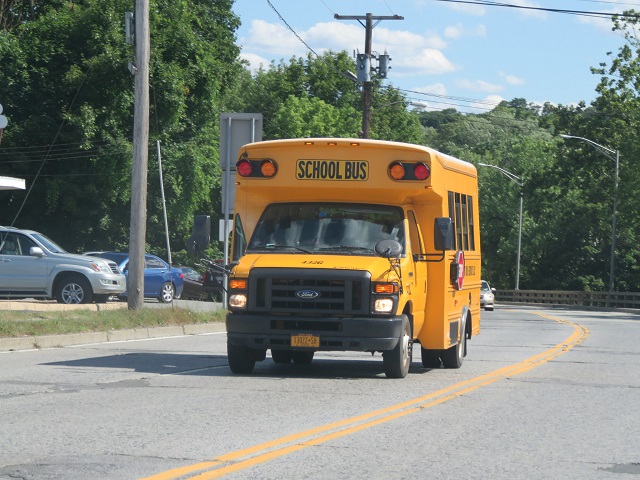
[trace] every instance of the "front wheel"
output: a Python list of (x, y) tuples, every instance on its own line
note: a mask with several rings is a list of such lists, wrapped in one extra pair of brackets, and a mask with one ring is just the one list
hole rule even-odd
[(67, 304), (80, 304), (89, 303), (92, 301), (93, 295), (91, 284), (86, 278), (80, 275), (70, 275), (57, 282), (55, 293), (55, 296), (58, 303)]
[(227, 351), (230, 370), (234, 373), (241, 374), (248, 374), (253, 372), (256, 360), (250, 349), (246, 347), (234, 345), (227, 340)]
[(383, 352), (383, 362), (385, 374), (388, 378), (404, 378), (408, 373), (412, 358), (413, 339), (409, 320), (406, 315), (402, 315), (402, 330), (396, 346), (393, 350)]
[(162, 303), (170, 303), (173, 301), (175, 294), (175, 289), (172, 283), (168, 282), (165, 282), (162, 287), (158, 300)]

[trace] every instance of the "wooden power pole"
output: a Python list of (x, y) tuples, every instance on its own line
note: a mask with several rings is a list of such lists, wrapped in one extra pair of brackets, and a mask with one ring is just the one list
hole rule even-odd
[(149, 0), (135, 0), (135, 58), (132, 70), (135, 80), (134, 130), (131, 190), (131, 209), (128, 284), (127, 288), (128, 302), (128, 309), (133, 310), (141, 309), (144, 304), (144, 263), (146, 227), (147, 183), (149, 128), (149, 71), (150, 49), (149, 16)]
[[(365, 20), (365, 51), (365, 55), (367, 60), (366, 65), (370, 65), (370, 61), (372, 52), (372, 30), (381, 20), (404, 20), (404, 17), (398, 15), (388, 16), (373, 16), (370, 12), (363, 16), (347, 16), (335, 14), (334, 17), (339, 20), (356, 20), (362, 24), (362, 20)], [(366, 72), (366, 76), (363, 82), (363, 110), (362, 133), (362, 138), (369, 138), (371, 118), (372, 88), (372, 83), (370, 77), (370, 72)], [(376, 20), (376, 24), (373, 26), (373, 20)]]

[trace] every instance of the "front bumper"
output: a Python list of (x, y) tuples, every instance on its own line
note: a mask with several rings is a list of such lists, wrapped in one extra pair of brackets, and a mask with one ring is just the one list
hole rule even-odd
[(329, 317), (275, 316), (251, 314), (229, 313), (226, 318), (227, 339), (234, 345), (257, 349), (291, 349), (291, 335), (309, 334), (320, 337), (320, 347), (312, 350), (329, 351), (382, 351), (394, 349), (402, 331), (402, 317), (351, 317), (339, 318)]
[(110, 274), (101, 274), (97, 275), (93, 275), (89, 276), (90, 281), (92, 288), (94, 294), (99, 294), (117, 295), (126, 291), (127, 279), (124, 275)]

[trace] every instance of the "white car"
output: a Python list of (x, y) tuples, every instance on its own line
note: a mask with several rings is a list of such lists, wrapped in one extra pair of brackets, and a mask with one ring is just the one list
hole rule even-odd
[(110, 296), (118, 295), (126, 290), (126, 277), (119, 271), (115, 262), (100, 258), (68, 253), (54, 242), (38, 232), (0, 226), (0, 297), (13, 299), (18, 298), (55, 298), (59, 303), (70, 304), (89, 303), (93, 301), (100, 303), (106, 302)]
[(480, 306), (487, 311), (491, 311), (494, 309), (494, 305), (495, 293), (496, 289), (491, 287), (488, 281), (482, 280), (481, 284), (480, 299)]

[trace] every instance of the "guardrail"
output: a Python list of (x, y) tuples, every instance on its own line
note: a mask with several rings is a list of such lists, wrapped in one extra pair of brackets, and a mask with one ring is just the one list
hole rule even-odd
[(502, 302), (515, 303), (540, 304), (547, 304), (577, 306), (592, 307), (617, 308), (627, 308), (640, 309), (640, 293), (618, 292), (598, 292), (564, 291), (522, 290), (496, 290), (496, 303)]

